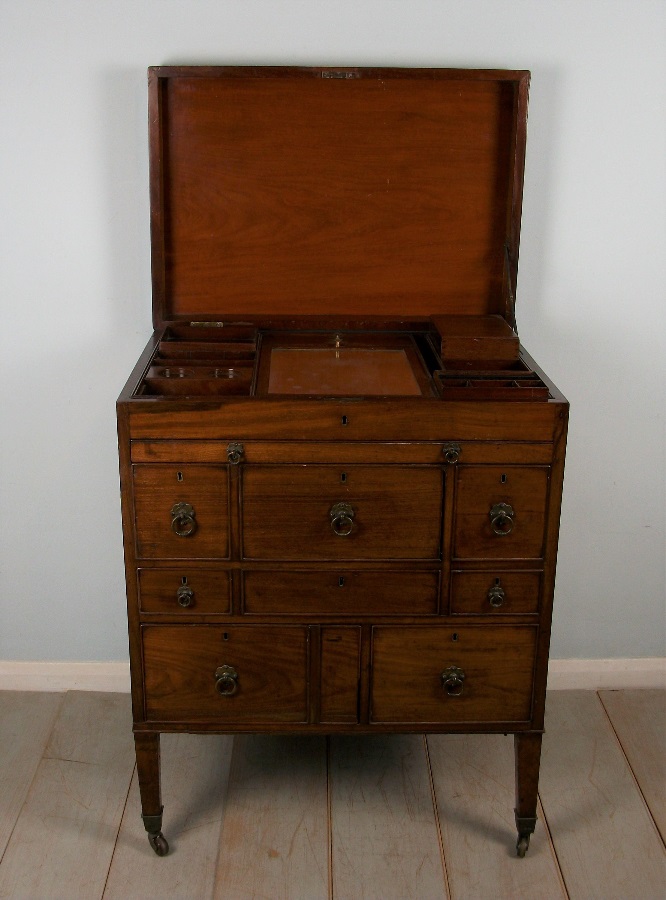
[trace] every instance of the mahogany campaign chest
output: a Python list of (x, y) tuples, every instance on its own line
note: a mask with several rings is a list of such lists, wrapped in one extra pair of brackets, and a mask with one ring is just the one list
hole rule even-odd
[(503, 732), (515, 734), (517, 854), (524, 855), (534, 829), (568, 409), (567, 401), (519, 344), (514, 316), (529, 72), (330, 68), (162, 67), (149, 70), (150, 174), (154, 332), (117, 403), (135, 741), (144, 823), (155, 852), (164, 855), (158, 743), (162, 732), (285, 732), (302, 734), (405, 732)]

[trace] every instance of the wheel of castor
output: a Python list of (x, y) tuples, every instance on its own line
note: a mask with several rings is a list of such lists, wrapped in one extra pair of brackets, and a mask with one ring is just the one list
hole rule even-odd
[(169, 847), (168, 843), (161, 832), (155, 834), (149, 834), (148, 837), (150, 845), (158, 856), (162, 857), (168, 855)]
[(529, 846), (530, 839), (530, 835), (519, 835), (516, 847), (517, 851), (517, 856), (522, 859), (525, 855)]

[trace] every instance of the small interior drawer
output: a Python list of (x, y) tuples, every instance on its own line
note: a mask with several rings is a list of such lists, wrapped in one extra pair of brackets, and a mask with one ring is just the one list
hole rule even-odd
[(542, 573), (533, 571), (501, 572), (492, 570), (483, 572), (471, 571), (453, 571), (451, 578), (451, 613), (469, 615), (491, 615), (534, 614), (538, 613)]

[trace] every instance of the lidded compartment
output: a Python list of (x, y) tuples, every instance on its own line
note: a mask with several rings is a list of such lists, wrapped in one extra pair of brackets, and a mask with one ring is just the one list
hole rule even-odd
[[(281, 393), (270, 384), (287, 385), (289, 395), (447, 397), (437, 373), (471, 362), (491, 371), (519, 363), (514, 317), (529, 72), (488, 70), (183, 66), (149, 69), (153, 320), (156, 328), (168, 328), (140, 392), (145, 396), (211, 397)], [(377, 389), (367, 375), (358, 380), (352, 343), (359, 333), (372, 336), (377, 346), (372, 362), (381, 383)], [(301, 335), (306, 330), (325, 333), (330, 343), (342, 334), (339, 352), (325, 358), (315, 338), (311, 348), (289, 348), (288, 332)], [(383, 347), (390, 331), (411, 337), (423, 359), (407, 373), (404, 357)], [(307, 349), (332, 375), (301, 389)], [(526, 386), (515, 378), (501, 383), (506, 399), (543, 399), (543, 392), (507, 389)], [(261, 333), (266, 331), (283, 336), (270, 350), (261, 351)], [(270, 370), (286, 363), (301, 371), (272, 379)], [(418, 385), (424, 367), (429, 385)], [(454, 390), (448, 399), (467, 399)], [(267, 387), (256, 375), (263, 370)]]

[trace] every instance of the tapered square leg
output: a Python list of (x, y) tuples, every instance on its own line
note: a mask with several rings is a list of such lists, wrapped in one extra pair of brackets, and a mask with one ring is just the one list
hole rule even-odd
[(134, 737), (143, 822), (148, 835), (150, 845), (159, 857), (168, 854), (168, 844), (161, 831), (163, 807), (161, 801), (160, 768), (160, 733), (135, 733)]
[(529, 846), (530, 837), (535, 828), (537, 817), (536, 813), (537, 805), (542, 733), (514, 734), (515, 768), (515, 817), (518, 834), (517, 847), (517, 855), (523, 858)]

